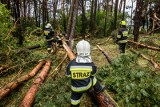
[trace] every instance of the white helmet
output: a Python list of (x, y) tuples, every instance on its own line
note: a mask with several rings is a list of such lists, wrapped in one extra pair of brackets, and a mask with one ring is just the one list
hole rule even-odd
[(80, 56), (90, 56), (90, 45), (88, 41), (82, 40), (78, 42), (76, 46), (77, 51), (77, 55)]
[(44, 27), (47, 28), (51, 28), (52, 30), (52, 27), (50, 23), (49, 23)]

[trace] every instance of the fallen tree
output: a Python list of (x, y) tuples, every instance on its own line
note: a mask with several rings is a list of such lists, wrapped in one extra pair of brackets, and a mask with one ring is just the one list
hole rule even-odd
[(26, 47), (18, 50), (17, 53), (17, 54), (25, 51), (34, 49), (39, 48), (40, 48), (40, 45), (38, 43), (37, 45), (31, 46)]
[(38, 90), (41, 84), (44, 82), (45, 78), (47, 75), (51, 66), (51, 61), (49, 60), (47, 60), (46, 63), (38, 77), (37, 77), (33, 83), (33, 84), (26, 94), (26, 95), (22, 101), (19, 107), (31, 107), (34, 101), (36, 93)]
[[(108, 91), (103, 91), (105, 92), (101, 92), (98, 94), (91, 93), (92, 95), (93, 97), (94, 95), (94, 98), (97, 102), (99, 106), (100, 107), (120, 107), (118, 105), (107, 92)], [(67, 52), (68, 56), (70, 59), (71, 60), (73, 60), (75, 57), (74, 53), (72, 52), (70, 48), (67, 44), (63, 38), (62, 40), (63, 46)]]
[(149, 61), (150, 62), (151, 62), (155, 69), (156, 69), (160, 70), (160, 68), (159, 64), (155, 62), (153, 58), (149, 58), (143, 54), (140, 53), (133, 49), (131, 49), (131, 51), (137, 54), (140, 54), (142, 58), (143, 58)]
[(38, 65), (28, 74), (23, 76), (8, 84), (1, 89), (0, 90), (0, 100), (1, 100), (12, 91), (12, 90), (17, 88), (18, 86), (19, 85), (25, 81), (30, 79), (31, 78), (35, 76), (38, 71), (42, 66), (45, 62), (46, 61), (40, 61)]
[(132, 43), (138, 46), (139, 46), (150, 49), (158, 51), (160, 51), (160, 48), (155, 47), (151, 46), (150, 46), (143, 44), (130, 40), (127, 41), (130, 43)]
[(110, 64), (112, 63), (112, 59), (107, 52), (102, 49), (98, 44), (97, 47), (102, 53), (103, 53)]

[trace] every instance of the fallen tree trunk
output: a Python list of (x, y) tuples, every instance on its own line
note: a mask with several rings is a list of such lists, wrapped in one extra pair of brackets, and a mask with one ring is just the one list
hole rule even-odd
[(32, 50), (33, 49), (40, 48), (40, 45), (38, 43), (37, 45), (31, 46), (26, 47), (18, 50), (17, 53), (17, 54), (23, 52), (27, 50)]
[[(105, 92), (100, 92), (97, 96), (97, 94), (90, 93), (92, 94), (93, 97), (94, 95), (94, 100), (95, 98), (97, 102), (99, 106), (100, 107), (118, 107), (118, 105), (111, 97), (107, 92), (108, 91), (103, 91)], [(64, 49), (65, 48), (70, 59), (71, 60), (73, 60), (75, 57), (74, 53), (73, 53), (69, 47), (63, 39), (62, 41)]]
[(45, 78), (47, 75), (49, 71), (51, 65), (51, 61), (49, 60), (47, 61), (46, 62), (46, 63), (38, 77), (37, 77), (33, 83), (33, 84), (26, 94), (26, 95), (22, 101), (19, 107), (32, 107), (32, 105), (34, 101), (36, 93), (38, 90), (41, 84), (44, 82)]
[(103, 53), (110, 64), (112, 63), (112, 59), (107, 52), (102, 49), (99, 45), (97, 45), (98, 49)]
[(133, 49), (131, 49), (131, 51), (137, 54), (140, 54), (142, 57), (143, 58), (149, 61), (150, 62), (151, 62), (155, 69), (156, 69), (160, 70), (160, 68), (159, 64), (156, 63), (153, 59), (154, 58), (149, 58), (143, 54), (140, 53)]
[(44, 63), (44, 61), (43, 61), (39, 62), (39, 64), (28, 74), (23, 76), (8, 84), (1, 89), (0, 90), (0, 100), (1, 100), (12, 91), (12, 90), (17, 88), (18, 86), (19, 85), (25, 81), (30, 79), (31, 78), (35, 76), (35, 75), (42, 66)]
[(136, 42), (129, 40), (127, 41), (134, 44), (135, 44), (139, 46), (143, 47), (154, 50), (159, 51), (160, 51), (160, 48), (155, 47), (151, 46), (147, 46), (147, 45)]
[(63, 46), (67, 53), (69, 58), (71, 59), (69, 60), (73, 60), (75, 57), (74, 53), (72, 51), (65, 41), (63, 37), (62, 40)]

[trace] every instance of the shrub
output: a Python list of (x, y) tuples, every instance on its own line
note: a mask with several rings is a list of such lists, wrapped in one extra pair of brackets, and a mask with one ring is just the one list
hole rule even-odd
[(125, 107), (146, 107), (144, 106), (151, 107), (158, 107), (159, 104), (160, 106), (160, 91), (159, 93), (160, 87), (160, 82), (159, 75), (152, 75), (151, 70), (147, 68), (143, 68), (138, 65), (137, 60), (138, 59), (134, 56), (126, 55), (121, 55), (121, 56), (113, 61), (112, 65), (103, 67), (100, 71), (99, 74), (100, 77), (101, 75), (101, 79), (104, 79), (105, 83), (107, 86), (109, 91), (115, 93), (114, 99), (118, 102), (120, 106)]

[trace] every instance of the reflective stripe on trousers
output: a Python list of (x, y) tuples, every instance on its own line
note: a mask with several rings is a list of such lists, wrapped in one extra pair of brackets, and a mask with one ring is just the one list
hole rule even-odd
[[(89, 89), (92, 85), (92, 80), (90, 78), (90, 83), (86, 86), (81, 87), (77, 87), (71, 86), (72, 91), (77, 92), (85, 91)], [(97, 80), (94, 76), (93, 81), (93, 86), (96, 84)]]
[(127, 43), (127, 40), (119, 40), (118, 43)]
[(78, 105), (80, 103), (80, 99), (76, 100), (71, 99), (71, 104), (74, 105)]

